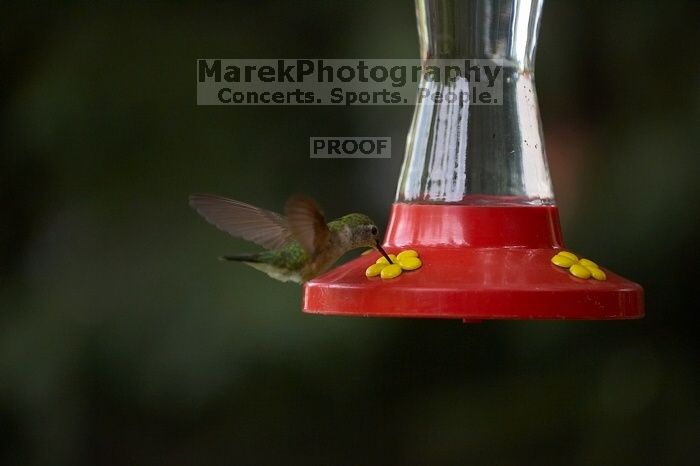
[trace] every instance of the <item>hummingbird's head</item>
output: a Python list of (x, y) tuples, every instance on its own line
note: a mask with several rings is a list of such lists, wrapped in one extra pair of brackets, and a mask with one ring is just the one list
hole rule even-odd
[(372, 219), (363, 214), (349, 214), (329, 224), (329, 227), (337, 232), (340, 243), (344, 249), (348, 250), (357, 248), (368, 247), (377, 249), (387, 260), (391, 264), (391, 260), (379, 241), (379, 229)]
[(379, 237), (379, 230), (375, 223), (367, 215), (356, 213), (352, 213), (344, 216), (337, 220), (330, 223), (329, 227), (336, 232), (341, 248), (347, 250), (363, 247), (369, 247), (376, 248), (387, 260), (391, 264), (391, 260), (381, 245)]
[(338, 219), (338, 223), (342, 226), (344, 239), (351, 248), (366, 247), (376, 247), (379, 240), (379, 230), (375, 223), (366, 215), (357, 213), (353, 213), (344, 216)]

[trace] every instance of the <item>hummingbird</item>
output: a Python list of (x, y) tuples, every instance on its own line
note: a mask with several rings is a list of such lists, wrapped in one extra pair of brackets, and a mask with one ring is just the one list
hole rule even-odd
[(266, 249), (262, 252), (237, 254), (222, 256), (221, 260), (241, 262), (261, 271), (273, 278), (284, 282), (289, 281), (301, 284), (325, 272), (344, 254), (352, 249), (368, 247), (377, 249), (391, 264), (391, 260), (382, 247), (378, 239), (379, 229), (368, 216), (358, 213), (352, 213), (326, 223), (323, 213), (312, 198), (304, 195), (293, 196), (285, 203), (284, 216), (243, 202), (212, 194), (194, 194), (189, 197), (189, 204), (207, 221), (230, 235), (256, 243)]

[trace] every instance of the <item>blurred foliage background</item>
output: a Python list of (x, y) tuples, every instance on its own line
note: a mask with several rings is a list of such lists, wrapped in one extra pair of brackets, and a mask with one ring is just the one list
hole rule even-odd
[[(688, 1), (546, 1), (537, 64), (538, 87), (551, 170), (568, 245), (646, 287), (647, 318), (628, 322), (497, 322), (466, 326), (454, 321), (370, 320), (305, 316), (300, 311), (300, 287), (273, 281), (250, 268), (216, 261), (218, 254), (248, 250), (249, 245), (218, 232), (188, 209), (186, 198), (190, 192), (216, 192), (279, 211), (289, 193), (306, 192), (320, 199), (329, 217), (360, 209), (385, 224), (395, 189), (411, 107), (196, 107), (195, 102), (195, 59), (205, 57), (415, 58), (418, 52), (412, 1), (268, 2), (34, 6), (4, 1), (0, 7), (0, 459), (1, 465), (188, 464), (450, 465), (459, 464), (696, 464), (700, 422), (699, 344), (696, 332), (699, 275), (700, 113), (698, 3)], [(395, 150), (391, 160), (310, 160), (307, 150), (310, 135), (391, 135)]]

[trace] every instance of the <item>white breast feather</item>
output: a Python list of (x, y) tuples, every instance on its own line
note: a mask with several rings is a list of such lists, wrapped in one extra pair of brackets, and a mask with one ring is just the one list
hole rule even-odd
[(246, 264), (256, 269), (265, 273), (272, 278), (284, 282), (290, 281), (301, 284), (302, 280), (301, 275), (297, 272), (291, 272), (265, 263), (243, 262)]

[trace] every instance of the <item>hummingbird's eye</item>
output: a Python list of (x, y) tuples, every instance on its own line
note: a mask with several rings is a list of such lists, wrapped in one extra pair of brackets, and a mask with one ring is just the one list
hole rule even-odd
[(371, 228), (371, 232), (373, 236), (376, 236), (378, 234), (378, 230), (376, 226), (374, 226)]

